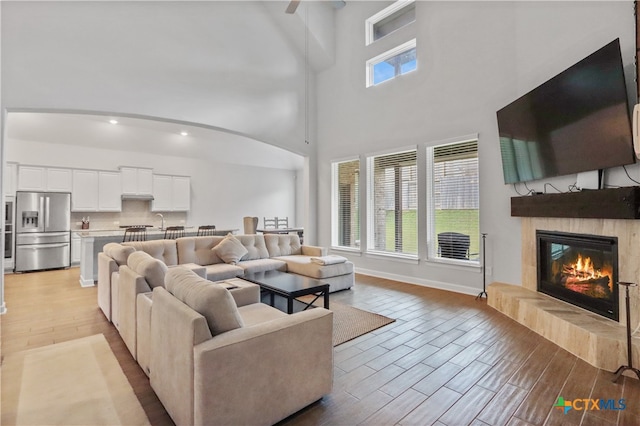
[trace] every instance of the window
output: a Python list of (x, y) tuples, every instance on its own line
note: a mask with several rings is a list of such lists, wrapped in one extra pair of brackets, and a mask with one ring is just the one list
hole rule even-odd
[(374, 15), (366, 20), (365, 34), (366, 38), (366, 44), (368, 45), (381, 38), (415, 21), (416, 17), (415, 8), (415, 4), (413, 0), (407, 1), (398, 1)]
[(352, 160), (333, 163), (333, 208), (332, 245), (337, 247), (356, 248), (360, 248), (359, 193), (360, 160)]
[(372, 157), (368, 158), (368, 204), (367, 208), (368, 224), (367, 244), (369, 251), (396, 253), (416, 257), (418, 252), (417, 247), (417, 171), (416, 150)]
[(367, 78), (367, 87), (373, 86), (407, 73), (417, 69), (416, 40), (414, 39), (367, 61), (366, 66)]
[(427, 148), (428, 176), (432, 176), (428, 189), (428, 208), (429, 250), (431, 258), (453, 259), (478, 262), (480, 249), (479, 234), (479, 184), (478, 161), (478, 142), (474, 139)]

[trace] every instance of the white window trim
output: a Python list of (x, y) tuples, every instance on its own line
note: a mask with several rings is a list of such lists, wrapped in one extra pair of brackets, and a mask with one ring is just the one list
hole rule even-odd
[[(414, 37), (414, 39), (408, 41), (366, 61), (366, 88), (371, 87), (375, 85), (373, 81), (373, 67), (377, 64), (399, 54), (417, 47), (417, 41)], [(398, 75), (393, 78), (385, 81), (389, 81), (399, 77)]]
[(366, 172), (366, 245), (361, 245), (361, 249), (367, 254), (375, 257), (403, 259), (412, 261), (419, 260), (419, 256), (411, 254), (390, 252), (376, 250), (370, 247), (371, 242), (374, 241), (375, 226), (374, 221), (369, 218), (370, 212), (375, 210), (373, 188), (372, 184), (374, 172), (374, 162), (376, 157), (398, 154), (402, 154), (408, 152), (415, 151), (417, 156), (419, 147), (414, 145), (401, 148), (390, 149), (368, 154), (365, 156)]
[[(433, 247), (432, 241), (435, 237), (435, 224), (432, 213), (434, 210), (434, 185), (432, 177), (433, 175), (433, 150), (435, 146), (449, 145), (473, 141), (479, 141), (479, 133), (475, 133), (467, 135), (423, 144), (421, 148), (427, 150), (427, 159), (426, 163), (427, 177), (427, 182), (426, 187), (427, 197), (426, 201), (427, 205), (427, 247)], [(431, 250), (427, 250), (427, 255), (425, 261), (431, 263), (435, 264), (452, 265), (477, 268), (481, 266), (480, 260), (460, 260), (446, 259), (436, 256)]]
[(338, 183), (338, 164), (358, 160), (360, 163), (360, 171), (362, 168), (362, 159), (358, 156), (350, 157), (333, 160), (331, 162), (331, 180), (332, 178), (331, 187), (331, 247), (337, 249), (360, 252), (363, 248), (358, 249), (350, 247), (346, 247), (337, 245), (338, 237), (338, 226), (335, 226), (339, 223), (338, 211), (337, 207), (339, 203), (338, 196), (339, 198)]
[(407, 6), (413, 3), (416, 0), (399, 0), (394, 3), (381, 11), (372, 16), (365, 21), (365, 45), (371, 45), (374, 41), (374, 32), (373, 28), (375, 24), (379, 22), (398, 11)]

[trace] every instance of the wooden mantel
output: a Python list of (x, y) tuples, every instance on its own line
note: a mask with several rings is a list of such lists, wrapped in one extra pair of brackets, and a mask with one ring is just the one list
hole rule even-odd
[(543, 217), (601, 219), (640, 219), (640, 186), (595, 190), (584, 190), (577, 192), (550, 194), (542, 194), (511, 198), (511, 216), (520, 217)]

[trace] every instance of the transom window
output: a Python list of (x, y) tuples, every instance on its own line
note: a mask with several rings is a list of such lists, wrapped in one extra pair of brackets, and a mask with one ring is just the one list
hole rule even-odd
[(417, 70), (416, 39), (412, 40), (373, 58), (367, 61), (366, 65), (367, 79), (367, 87), (373, 86), (413, 71)]
[(415, 21), (416, 17), (414, 0), (403, 1), (399, 0), (366, 20), (366, 26), (365, 30), (366, 40), (366, 44), (368, 45), (381, 38)]

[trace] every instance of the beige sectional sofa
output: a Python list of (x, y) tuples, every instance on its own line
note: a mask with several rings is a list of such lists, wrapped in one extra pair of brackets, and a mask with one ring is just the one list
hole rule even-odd
[(114, 302), (118, 297), (119, 268), (126, 264), (129, 255), (135, 251), (144, 251), (154, 258), (160, 260), (168, 267), (182, 265), (204, 274), (208, 280), (215, 281), (242, 276), (246, 273), (273, 270), (281, 270), (322, 280), (330, 285), (330, 293), (354, 286), (353, 264), (348, 261), (326, 265), (321, 265), (313, 262), (314, 258), (326, 256), (327, 249), (321, 247), (301, 245), (298, 235), (260, 234), (234, 236), (246, 250), (246, 254), (241, 257), (237, 263), (226, 263), (217, 253), (215, 249), (227, 237), (219, 236), (195, 237), (185, 237), (174, 240), (159, 240), (140, 242), (114, 243), (106, 244), (102, 252), (98, 254), (98, 304), (107, 318), (119, 327), (117, 316), (118, 308)]
[(152, 300), (150, 331), (150, 384), (176, 424), (181, 425), (217, 424), (222, 425), (271, 425), (287, 417), (331, 392), (333, 378), (332, 313), (322, 307), (289, 315), (259, 302), (259, 294), (252, 300), (234, 300), (225, 289), (200, 277), (185, 268), (178, 267), (167, 270), (164, 286), (155, 287), (151, 297), (142, 294), (137, 297)]

